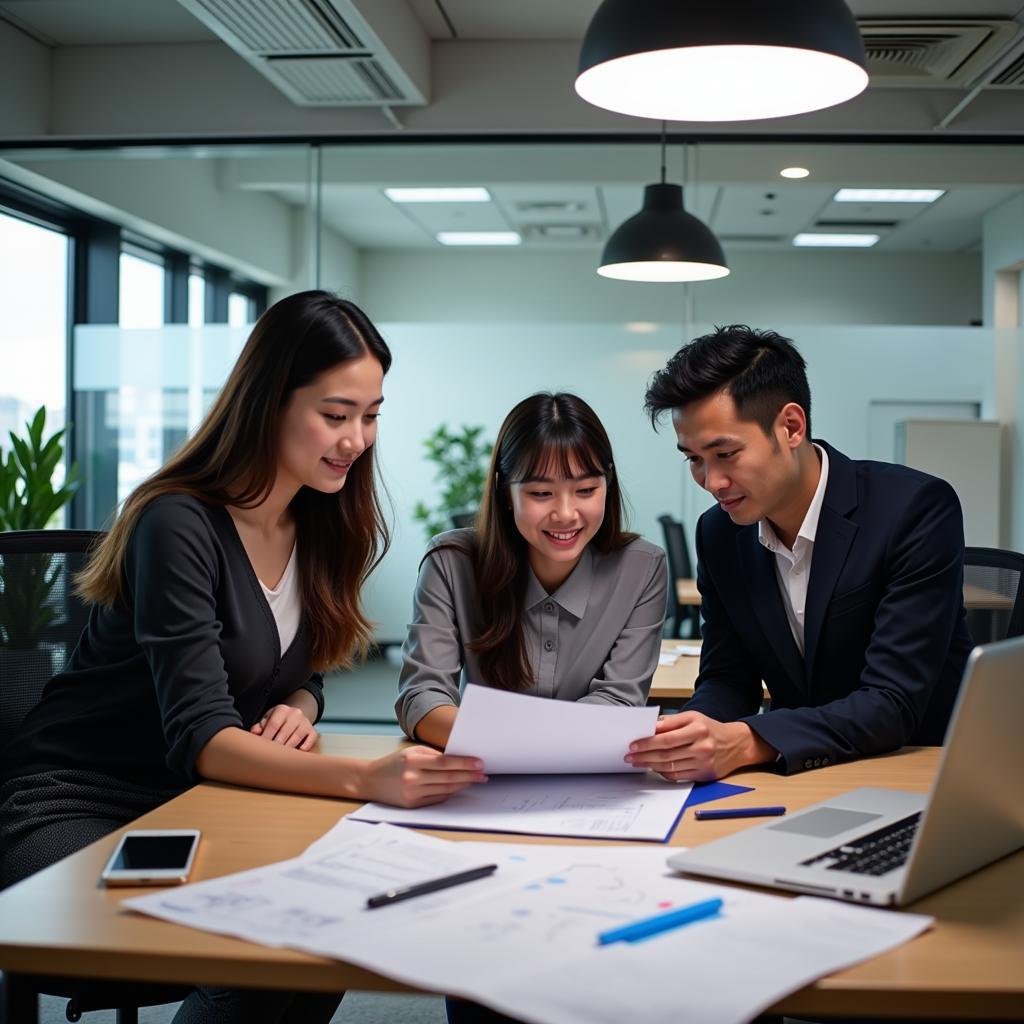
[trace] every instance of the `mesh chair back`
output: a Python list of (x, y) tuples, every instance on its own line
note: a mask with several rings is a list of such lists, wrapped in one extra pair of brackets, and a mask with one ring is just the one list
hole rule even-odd
[(697, 637), (700, 633), (700, 623), (699, 612), (696, 607), (679, 604), (676, 587), (676, 580), (682, 578), (688, 579), (693, 577), (692, 565), (682, 523), (665, 513), (657, 518), (663, 529), (664, 543), (668, 564), (669, 580), (667, 607), (672, 636), (679, 637), (683, 632), (683, 626), (688, 624), (690, 636)]
[(693, 578), (692, 568), (682, 523), (676, 520), (668, 514), (657, 517), (662, 527), (670, 574), (676, 578)]
[(90, 531), (43, 530), (0, 532), (0, 749), (4, 746), (40, 698), (46, 682), (65, 667), (87, 622), (89, 608), (73, 594), (73, 577), (84, 564), (87, 553), (101, 534)]
[(965, 551), (964, 578), (964, 595), (969, 627), (973, 640), (979, 644), (1024, 635), (1024, 554), (1003, 549), (967, 547)]

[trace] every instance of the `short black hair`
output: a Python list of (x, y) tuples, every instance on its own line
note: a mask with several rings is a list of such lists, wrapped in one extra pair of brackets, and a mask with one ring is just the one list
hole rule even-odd
[(769, 330), (753, 329), (745, 325), (718, 326), (712, 333), (697, 338), (679, 350), (652, 379), (646, 393), (644, 407), (655, 427), (662, 412), (682, 407), (723, 390), (731, 394), (740, 418), (756, 421), (768, 436), (780, 409), (791, 401), (803, 407), (807, 422), (807, 437), (811, 436), (811, 402), (805, 362), (791, 340)]

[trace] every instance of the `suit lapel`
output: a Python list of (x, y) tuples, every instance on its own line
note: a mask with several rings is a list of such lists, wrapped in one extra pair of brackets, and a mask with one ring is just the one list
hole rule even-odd
[(792, 634), (783, 603), (775, 570), (775, 556), (758, 542), (757, 526), (739, 531), (736, 538), (739, 557), (755, 614), (772, 650), (779, 661), (784, 673), (792, 682), (794, 687), (802, 691), (806, 688), (803, 660)]
[(820, 440), (816, 442), (827, 450), (829, 458), (829, 474), (815, 538), (805, 611), (804, 639), (804, 663), (806, 674), (806, 685), (809, 690), (817, 647), (826, 610), (859, 528), (845, 516), (857, 506), (855, 467), (849, 459)]

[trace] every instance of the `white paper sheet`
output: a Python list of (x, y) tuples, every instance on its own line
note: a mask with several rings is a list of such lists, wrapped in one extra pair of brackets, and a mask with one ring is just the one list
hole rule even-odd
[(632, 741), (653, 735), (660, 708), (656, 707), (620, 707), (549, 699), (470, 684), (465, 688), (458, 713), (445, 749), (446, 753), (482, 758), (487, 774), (512, 773), (598, 773), (643, 771), (625, 763), (624, 758)]
[(667, 841), (680, 816), (693, 784), (668, 782), (651, 775), (562, 775), (542, 777), (529, 775), (491, 777), (488, 782), (469, 786), (440, 804), (417, 809), (406, 809), (370, 802), (348, 816), (350, 820), (435, 828), (603, 839)]
[(700, 656), (702, 645), (700, 641), (684, 641), (676, 645), (674, 651), (677, 655), (688, 656)]
[(659, 666), (670, 666), (675, 664), (679, 657), (679, 655), (673, 653), (663, 652), (659, 656), (659, 660), (658, 662)]
[[(382, 825), (353, 833), (351, 824), (315, 844), (302, 857), (246, 873), (125, 900), (126, 906), (167, 920), (342, 959), (412, 985), (473, 999), (535, 1024), (617, 1024), (623, 1020), (692, 1020), (707, 1024), (741, 1024), (788, 993), (822, 976), (903, 943), (929, 926), (932, 919), (803, 897), (796, 900), (680, 878), (664, 868), (664, 851), (640, 847), (515, 846), (480, 843), (455, 844)], [(414, 880), (414, 863), (442, 873), (489, 861), (500, 865), (493, 876), (376, 910), (361, 908), (379, 873), (382, 886)], [(599, 931), (716, 895), (725, 901), (720, 915), (634, 943), (596, 944)]]

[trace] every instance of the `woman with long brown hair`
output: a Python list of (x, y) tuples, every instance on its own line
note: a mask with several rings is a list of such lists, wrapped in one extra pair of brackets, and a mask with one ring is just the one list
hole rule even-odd
[[(433, 803), (483, 777), (478, 762), (415, 747), (375, 761), (311, 754), (323, 705), (321, 673), (365, 651), (372, 633), (360, 603), (360, 588), (386, 548), (388, 537), (375, 489), (374, 450), (384, 377), (392, 360), (386, 343), (359, 308), (324, 291), (290, 295), (260, 317), (224, 387), (197, 432), (165, 466), (134, 491), (78, 581), (81, 594), (93, 603), (87, 626), (65, 670), (51, 680), (4, 758), (0, 803), (0, 884), (10, 884), (125, 824), (202, 779), (301, 793), (377, 800), (409, 806)], [(198, 989), (185, 1001), (174, 1022), (329, 1021), (338, 997)]]
[(408, 736), (442, 748), (447, 740), (459, 707), (460, 680), (552, 698), (618, 705), (643, 705), (657, 664), (667, 596), (667, 574), (664, 550), (623, 529), (623, 501), (608, 436), (596, 414), (580, 397), (565, 393), (538, 393), (520, 402), (507, 416), (496, 439), (476, 528), (447, 532), (435, 538), (421, 563), (396, 707), (400, 723)]

